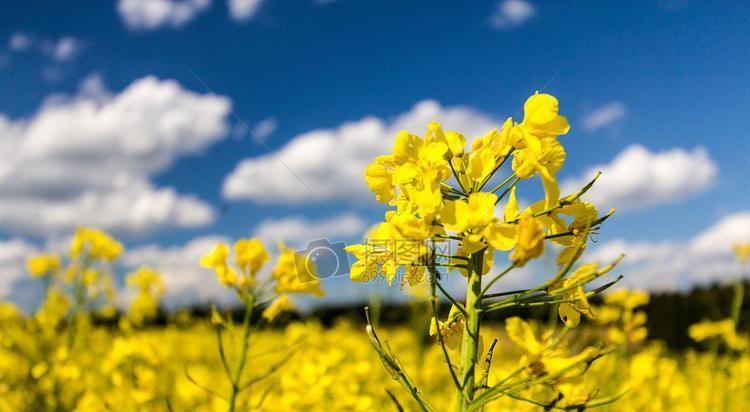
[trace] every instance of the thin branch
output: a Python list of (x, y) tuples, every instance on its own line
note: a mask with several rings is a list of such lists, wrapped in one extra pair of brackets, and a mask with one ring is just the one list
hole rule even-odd
[(284, 357), (280, 360), (271, 365), (264, 373), (258, 376), (251, 379), (244, 385), (240, 385), (239, 392), (243, 391), (250, 388), (253, 385), (269, 377), (275, 373), (280, 368), (287, 363), (294, 353), (295, 352), (291, 351)]
[(379, 356), (383, 365), (393, 378), (401, 384), (410, 393), (412, 397), (418, 404), (423, 412), (435, 412), (435, 410), (423, 397), (405, 370), (391, 350), (387, 342), (384, 342), (387, 354), (373, 327), (370, 318), (369, 311), (369, 307), (365, 307), (365, 313), (367, 321), (366, 331), (370, 341), (371, 345), (375, 350)]
[(197, 387), (203, 390), (211, 395), (224, 400), (227, 401), (229, 400), (226, 397), (199, 383), (190, 375), (186, 365), (184, 368), (184, 373), (187, 379), (193, 384)]
[(440, 281), (435, 280), (435, 284), (440, 290), (448, 299), (449, 301), (461, 311), (464, 316), (467, 316), (467, 313), (465, 307), (459, 302), (450, 295), (442, 286), (439, 282)]
[[(523, 300), (512, 301), (505, 303), (501, 302), (497, 302), (487, 306), (485, 310), (489, 312), (515, 307), (532, 307), (545, 306), (562, 303), (570, 303), (578, 301), (580, 298), (559, 298), (544, 294), (538, 295), (530, 296)], [(624, 276), (620, 276), (615, 280), (607, 283), (597, 288), (584, 293), (586, 297), (592, 297), (600, 293), (622, 280)], [(578, 284), (576, 285), (572, 285), (565, 289), (574, 289), (582, 284)], [(533, 299), (537, 297), (541, 299), (535, 300)]]
[[(491, 179), (494, 175), (506, 162), (509, 159), (511, 154), (516, 150), (512, 148), (506, 155), (501, 156), (502, 160), (498, 163), (496, 165), (492, 172), (490, 173), (478, 187), (477, 191), (481, 191), (484, 187)], [(497, 191), (496, 189), (491, 192)]]
[(226, 358), (223, 344), (223, 340), (221, 334), (221, 330), (219, 326), (215, 328), (220, 359), (227, 376), (231, 379), (232, 375)]
[(432, 308), (433, 314), (433, 319), (435, 326), (438, 339), (438, 342), (441, 347), (444, 357), (449, 369), (450, 374), (454, 382), (454, 384), (459, 391), (462, 391), (463, 388), (456, 374), (446, 347), (444, 341), (439, 325), (438, 320), (437, 302), (437, 298), (434, 292), (434, 287), (433, 290), (433, 295), (431, 299)]
[(272, 384), (267, 387), (261, 395), (261, 396), (257, 403), (252, 408), (252, 409), (256, 409), (260, 408), (265, 401), (267, 397), (270, 393), (274, 386), (273, 382)]
[(463, 185), (459, 176), (454, 167), (452, 161), (448, 161), (451, 170), (457, 182), (463, 193), (461, 194), (466, 195), (467, 192)]
[(517, 290), (514, 290), (483, 295), (483, 299), (488, 299), (500, 297), (517, 294), (523, 293), (528, 291), (528, 289), (521, 289)]
[(385, 390), (388, 395), (395, 405), (396, 408), (398, 412), (404, 412), (404, 408), (401, 405), (398, 400), (392, 392), (386, 388)]
[(516, 177), (516, 175), (515, 174), (511, 174), (504, 180), (488, 192), (493, 193), (494, 193), (501, 189), (504, 186), (509, 183), (512, 179)]
[(501, 201), (521, 179), (517, 177), (515, 177), (507, 188), (498, 196), (496, 201), (495, 204), (499, 203), (500, 199)]
[(494, 284), (508, 273), (517, 266), (516, 263), (511, 263), (509, 266), (489, 282), (481, 292), (479, 296), (481, 300), (485, 294)]

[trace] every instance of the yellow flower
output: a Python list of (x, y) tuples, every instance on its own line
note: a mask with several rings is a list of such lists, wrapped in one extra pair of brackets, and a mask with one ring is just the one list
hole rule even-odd
[(485, 146), (469, 154), (468, 165), (466, 172), (470, 180), (474, 183), (483, 182), (495, 169), (496, 163), (496, 159), (495, 155), (489, 147)]
[(276, 282), (275, 291), (280, 294), (285, 293), (304, 293), (311, 294), (317, 297), (321, 297), (325, 294), (321, 288), (320, 281), (316, 271), (315, 264), (307, 257), (297, 253), (280, 242), (279, 247), (281, 254), (278, 259), (276, 265), (272, 271), (273, 278)]
[(524, 106), (524, 119), (519, 125), (514, 125), (511, 120), (507, 121), (497, 139), (503, 147), (512, 147), (516, 149), (512, 165), (515, 174), (522, 179), (528, 178), (538, 173), (544, 186), (545, 192), (545, 200), (547, 207), (551, 207), (559, 200), (559, 190), (555, 175), (565, 162), (565, 150), (557, 140), (557, 136), (568, 132), (569, 126), (566, 118), (559, 115), (559, 107), (557, 99), (550, 95), (537, 93), (528, 98)]
[(452, 131), (446, 131), (445, 135), (450, 151), (454, 157), (460, 157), (463, 155), (466, 142), (465, 137), (459, 133)]
[(43, 303), (34, 315), (41, 328), (46, 332), (54, 332), (57, 327), (66, 317), (70, 308), (70, 300), (66, 295), (54, 288), (51, 288), (48, 292)]
[[(568, 327), (577, 327), (580, 321), (580, 315), (583, 314), (593, 318), (594, 316), (590, 305), (583, 288), (584, 284), (597, 277), (598, 264), (585, 264), (576, 269), (569, 277), (564, 280), (557, 286), (566, 290), (560, 293), (563, 299), (572, 301), (560, 303), (558, 311), (561, 319)], [(549, 294), (555, 294), (554, 289)]]
[(434, 317), (431, 318), (429, 335), (438, 337), (438, 331), (443, 340), (443, 342), (448, 349), (457, 350), (461, 341), (465, 321), (459, 310), (456, 306), (452, 306), (447, 319), (445, 322), (438, 320)]
[(444, 156), (448, 150), (448, 146), (443, 135), (442, 142), (439, 135), (428, 136), (424, 140), (417, 136), (411, 134), (406, 131), (401, 131), (397, 135), (393, 148), (393, 154), (396, 160), (399, 165), (411, 164), (416, 165), (443, 165), (445, 162)]
[(214, 270), (220, 283), (227, 287), (231, 287), (236, 286), (238, 279), (236, 272), (231, 267), (227, 266), (227, 260), (229, 253), (229, 247), (225, 244), (220, 242), (215, 245), (209, 253), (200, 258), (200, 263), (201, 267)]
[(494, 219), (494, 207), (498, 197), (495, 194), (486, 192), (479, 192), (469, 195), (468, 201), (463, 200), (447, 201), (441, 212), (442, 221), (446, 229), (457, 232), (464, 232), (468, 230), (480, 231)]
[(234, 248), (237, 267), (248, 272), (245, 275), (254, 276), (261, 267), (268, 261), (270, 257), (263, 244), (259, 239), (254, 238), (252, 239), (240, 239), (234, 243)]
[(586, 348), (579, 354), (572, 356), (566, 356), (560, 347), (561, 343), (559, 339), (553, 339), (550, 332), (546, 333), (541, 340), (537, 339), (533, 330), (529, 324), (517, 317), (512, 317), (506, 320), (505, 328), (510, 340), (524, 352), (524, 356), (520, 359), (519, 364), (525, 367), (529, 374), (537, 376), (560, 374), (557, 382), (563, 382), (567, 379), (579, 376), (586, 371), (586, 361), (594, 355), (592, 348)]
[(737, 351), (742, 351), (750, 346), (750, 341), (747, 336), (738, 334), (736, 330), (734, 320), (730, 318), (718, 321), (709, 321), (705, 320), (696, 324), (691, 325), (688, 330), (688, 335), (697, 342), (702, 342), (711, 339), (719, 339), (730, 348)]
[(262, 313), (262, 315), (268, 322), (272, 322), (278, 315), (285, 311), (292, 310), (294, 306), (289, 298), (287, 294), (283, 294), (278, 297), (267, 307), (266, 307)]
[[(431, 123), (424, 139), (404, 131), (398, 133), (394, 142), (392, 154), (379, 157), (365, 169), (365, 180), (369, 188), (375, 193), (376, 199), (382, 202), (391, 202), (396, 196), (396, 185), (403, 192), (408, 192), (407, 202), (414, 202), (423, 216), (437, 212), (442, 205), (442, 195), (439, 183), (448, 178), (450, 171), (447, 160), (451, 157), (448, 142), (445, 134), (437, 123)], [(451, 133), (450, 138), (455, 150), (460, 143), (460, 138)]]
[(617, 306), (621, 307), (627, 310), (632, 310), (638, 307), (647, 305), (649, 303), (650, 299), (648, 292), (638, 289), (633, 290), (619, 289), (604, 296), (604, 301), (606, 305)]
[(61, 260), (59, 256), (54, 254), (41, 254), (32, 256), (27, 259), (27, 268), (31, 277), (42, 277), (59, 271), (61, 267)]
[(538, 138), (553, 137), (567, 133), (570, 127), (567, 119), (563, 116), (559, 115), (559, 102), (555, 97), (544, 93), (535, 92), (535, 94), (529, 97), (524, 105), (524, 119), (520, 126), (526, 133)]
[(443, 205), (442, 193), (438, 183), (442, 178), (437, 174), (441, 173), (437, 170), (433, 169), (427, 171), (422, 174), (422, 178), (415, 182), (420, 184), (418, 185), (403, 189), (408, 191), (411, 200), (414, 204), (421, 215), (426, 217), (437, 213)]
[(72, 241), (70, 253), (72, 258), (77, 259), (85, 255), (92, 259), (101, 259), (110, 262), (112, 262), (119, 258), (124, 249), (121, 243), (120, 243), (105, 232), (98, 229), (83, 227), (77, 229)]
[(526, 179), (538, 173), (542, 181), (545, 192), (545, 203), (548, 208), (554, 206), (559, 199), (560, 192), (556, 178), (556, 175), (564, 163), (566, 156), (563, 146), (556, 139), (545, 139), (540, 141), (538, 149), (527, 148), (516, 152), (513, 160), (512, 167), (517, 176), (522, 179)]
[(542, 224), (527, 211), (520, 218), (517, 227), (516, 244), (515, 248), (511, 254), (510, 259), (519, 266), (523, 266), (528, 261), (541, 255), (544, 248), (544, 239), (545, 235)]
[(135, 271), (129, 274), (126, 281), (127, 285), (135, 288), (141, 293), (147, 293), (159, 296), (164, 295), (164, 284), (161, 275), (156, 271), (150, 267), (146, 266), (141, 266)]
[[(516, 246), (518, 229), (516, 224), (498, 223), (487, 226), (483, 233), (489, 244), (494, 248), (501, 251), (508, 251)], [(516, 189), (514, 186), (510, 192), (509, 198), (504, 209), (504, 221), (508, 222), (516, 220), (519, 214), (519, 210), (516, 195)]]
[(379, 272), (379, 265), (381, 262), (380, 255), (381, 251), (377, 250), (373, 245), (363, 244), (349, 245), (344, 249), (348, 252), (354, 255), (357, 260), (350, 268), (350, 278), (352, 281), (367, 282), (374, 280), (377, 276)]
[(392, 155), (378, 156), (374, 162), (366, 167), (365, 172), (365, 180), (368, 186), (375, 194), (376, 200), (383, 203), (391, 201), (395, 196), (395, 190), (393, 182), (392, 171), (394, 164), (394, 159)]

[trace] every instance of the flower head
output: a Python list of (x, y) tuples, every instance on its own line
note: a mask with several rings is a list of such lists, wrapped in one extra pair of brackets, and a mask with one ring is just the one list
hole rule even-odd
[(61, 267), (61, 260), (58, 254), (40, 254), (31, 256), (27, 260), (27, 268), (31, 277), (43, 277), (59, 271)]
[(81, 227), (77, 229), (70, 246), (70, 254), (73, 259), (77, 259), (85, 255), (92, 259), (100, 259), (108, 262), (112, 262), (119, 258), (124, 249), (122, 244), (105, 232), (94, 228)]

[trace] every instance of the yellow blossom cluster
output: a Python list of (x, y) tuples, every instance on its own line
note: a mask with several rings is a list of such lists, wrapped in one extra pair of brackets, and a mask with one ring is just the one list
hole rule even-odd
[[(458, 132), (446, 130), (437, 122), (429, 123), (423, 137), (404, 130), (396, 134), (391, 153), (379, 156), (365, 169), (365, 181), (377, 200), (390, 205), (383, 222), (377, 224), (365, 235), (365, 243), (348, 246), (346, 250), (356, 257), (349, 276), (356, 282), (367, 282), (383, 277), (390, 286), (400, 274), (400, 287), (414, 287), (428, 282), (432, 291), (430, 333), (443, 348), (448, 370), (457, 391), (456, 410), (464, 412), (476, 409), (498, 397), (507, 396), (508, 390), (503, 385), (480, 392), (477, 388), (485, 384), (476, 380), (475, 366), (485, 354), (480, 322), (485, 313), (525, 306), (558, 306), (559, 316), (568, 328), (577, 327), (582, 316), (595, 317), (588, 298), (608, 288), (612, 283), (593, 290), (587, 287), (614, 268), (615, 263), (604, 267), (594, 264), (575, 266), (585, 249), (588, 238), (611, 213), (600, 217), (595, 206), (581, 199), (598, 177), (573, 194), (561, 196), (556, 176), (566, 160), (566, 152), (558, 138), (570, 130), (568, 120), (559, 113), (559, 102), (554, 96), (536, 92), (525, 101), (521, 123), (508, 118), (501, 127), (469, 140)], [(558, 273), (536, 287), (508, 293), (491, 293), (490, 288), (502, 277), (542, 255), (547, 250), (557, 251)], [(389, 370), (425, 411), (432, 408), (402, 368), (397, 358), (379, 338), (371, 324), (366, 328), (371, 344)], [(525, 208), (520, 207), (517, 195), (521, 182), (539, 175), (545, 197)], [(559, 389), (558, 395), (577, 400), (567, 406), (585, 407), (592, 402), (603, 402), (603, 398), (565, 392), (569, 387), (564, 376), (548, 377)], [(466, 299), (463, 303), (452, 297), (442, 284), (453, 270), (466, 278)], [(570, 358), (578, 367), (599, 358), (604, 351), (592, 348)], [(439, 320), (438, 289), (452, 304), (446, 321)], [(495, 269), (497, 252), (508, 254), (509, 266), (496, 275), (488, 276)], [(455, 371), (449, 350), (460, 351)], [(535, 376), (528, 376), (513, 383), (535, 384)], [(523, 328), (513, 320), (514, 332)], [(594, 387), (587, 394), (596, 393)]]
[[(230, 251), (229, 246), (224, 243), (217, 243), (209, 253), (203, 256), (200, 261), (201, 266), (214, 271), (220, 283), (226, 287), (234, 290), (242, 300), (253, 299), (253, 305), (257, 295), (264, 288), (259, 283), (259, 273), (271, 256), (257, 237), (252, 239), (239, 239), (233, 244), (235, 267), (229, 264)], [(276, 298), (267, 308), (264, 315), (268, 320), (272, 320), (282, 312), (290, 310), (294, 307), (287, 294), (310, 294), (317, 297), (324, 296), (316, 269), (304, 256), (287, 247), (283, 243), (279, 243), (280, 254), (276, 263), (271, 272), (271, 279)]]
[(642, 308), (649, 303), (650, 298), (647, 292), (640, 290), (633, 290), (621, 289), (605, 295), (603, 305), (596, 309), (597, 315), (596, 322), (606, 327), (606, 340), (615, 345), (636, 345), (644, 341), (647, 336), (646, 322), (648, 317)]

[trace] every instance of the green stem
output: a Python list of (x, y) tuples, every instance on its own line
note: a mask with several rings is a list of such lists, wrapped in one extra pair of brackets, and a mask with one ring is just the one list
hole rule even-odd
[(229, 400), (229, 405), (228, 412), (235, 412), (236, 399), (240, 391), (239, 383), (246, 363), (247, 354), (249, 346), (250, 328), (251, 330), (250, 323), (254, 306), (254, 297), (252, 294), (245, 300), (245, 312), (243, 322), (243, 335), (241, 345), (240, 357), (236, 365), (234, 373), (231, 379), (231, 390)]
[(467, 293), (465, 306), (466, 316), (461, 345), (461, 352), (459, 368), (459, 377), (462, 387), (456, 397), (456, 411), (461, 412), (467, 411), (469, 405), (474, 398), (475, 390), (475, 368), (477, 361), (477, 354), (482, 312), (480, 306), (482, 269), (484, 254), (484, 250), (472, 254), (472, 263), (469, 268)]
[(84, 275), (90, 264), (87, 252), (82, 260), (81, 267), (73, 275), (73, 289), (74, 301), (73, 312), (70, 319), (70, 324), (67, 330), (68, 335), (67, 338), (68, 349), (72, 350), (79, 331), (79, 325), (85, 302), (86, 292), (83, 280)]
[(744, 300), (744, 278), (740, 277), (735, 284), (734, 287), (733, 299), (731, 311), (731, 316), (734, 323), (736, 329), (739, 322), (743, 300)]

